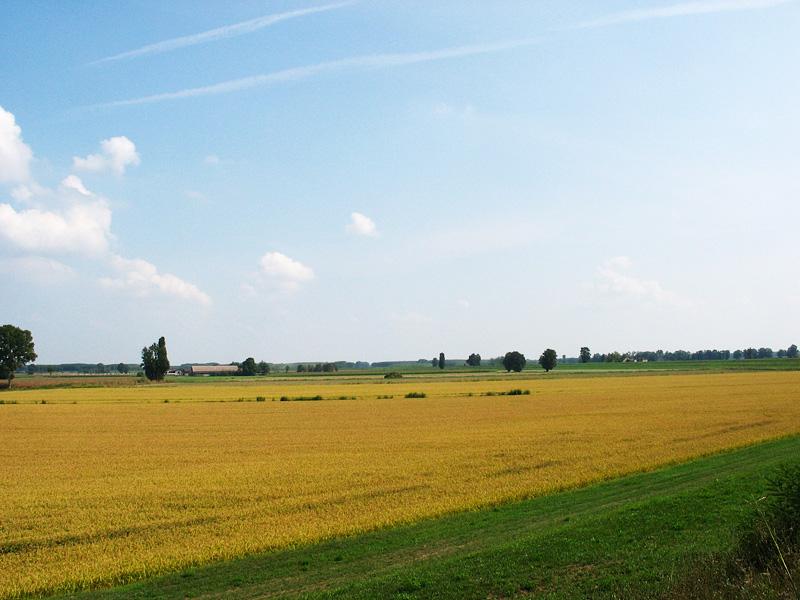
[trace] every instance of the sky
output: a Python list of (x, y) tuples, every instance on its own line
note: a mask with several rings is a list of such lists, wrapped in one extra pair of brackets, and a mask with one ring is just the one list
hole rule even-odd
[(515, 349), (535, 358), (545, 347), (573, 357), (584, 344), (593, 351), (773, 347), (800, 343), (800, 109), (800, 0), (601, 1), (293, 1), (285, 0), (80, 2), (12, 0), (0, 6), (0, 321), (32, 330), (40, 363), (138, 361), (141, 347), (165, 335), (172, 362), (261, 360), (272, 361), (382, 360), (499, 355)]

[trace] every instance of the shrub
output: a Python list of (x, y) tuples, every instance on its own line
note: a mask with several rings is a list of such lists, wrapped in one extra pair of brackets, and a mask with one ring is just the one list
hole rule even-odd
[(398, 379), (403, 377), (404, 376), (400, 373), (396, 372), (389, 372), (384, 375), (384, 379)]
[(405, 395), (405, 398), (425, 398), (427, 397), (425, 393), (423, 392), (410, 392)]
[(256, 402), (263, 402), (267, 399), (263, 396), (257, 396), (256, 398)]

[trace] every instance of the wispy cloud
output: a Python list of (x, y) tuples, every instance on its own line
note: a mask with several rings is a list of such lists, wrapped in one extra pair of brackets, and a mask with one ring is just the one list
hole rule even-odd
[(607, 260), (597, 268), (595, 280), (591, 287), (598, 292), (608, 297), (622, 300), (684, 308), (691, 306), (691, 301), (665, 288), (656, 280), (641, 278), (629, 273), (634, 263), (628, 256), (619, 256)]
[(692, 2), (684, 2), (664, 6), (630, 10), (613, 13), (597, 19), (583, 22), (577, 25), (576, 28), (597, 28), (633, 22), (700, 15), (725, 12), (765, 9), (793, 2), (795, 0), (700, 0)]
[(186, 47), (208, 43), (224, 39), (248, 34), (283, 21), (308, 15), (324, 12), (351, 5), (355, 1), (348, 1), (268, 15), (202, 32), (161, 41), (94, 61), (88, 64), (95, 65), (167, 52)]
[(263, 86), (297, 81), (332, 72), (362, 69), (380, 69), (501, 52), (542, 43), (540, 38), (522, 39), (488, 44), (470, 45), (420, 52), (364, 55), (281, 70), (269, 73), (225, 81), (215, 84), (136, 98), (100, 104), (99, 107), (111, 107), (144, 104), (202, 96), (222, 94)]

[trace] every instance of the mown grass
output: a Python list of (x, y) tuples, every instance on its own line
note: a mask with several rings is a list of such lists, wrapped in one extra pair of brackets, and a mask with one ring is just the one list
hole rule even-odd
[(62, 596), (85, 599), (218, 597), (235, 598), (269, 597), (338, 598), (645, 598), (672, 597), (705, 559), (730, 549), (736, 542), (739, 529), (754, 518), (752, 499), (764, 492), (767, 477), (779, 464), (800, 458), (800, 437), (795, 436), (720, 454), (652, 472), (630, 476), (581, 489), (344, 538), (192, 568), (126, 586)]

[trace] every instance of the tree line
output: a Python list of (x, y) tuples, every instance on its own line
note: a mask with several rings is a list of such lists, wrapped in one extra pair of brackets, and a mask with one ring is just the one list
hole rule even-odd
[(652, 351), (635, 351), (622, 353), (617, 351), (604, 354), (596, 353), (592, 354), (588, 347), (581, 347), (579, 355), (579, 362), (584, 363), (592, 362), (596, 363), (609, 362), (643, 362), (703, 360), (733, 360), (779, 358), (798, 358), (798, 348), (796, 344), (792, 344), (788, 348), (775, 351), (767, 347), (739, 349), (733, 351), (727, 350), (700, 350), (692, 352), (683, 350), (669, 351), (660, 350)]

